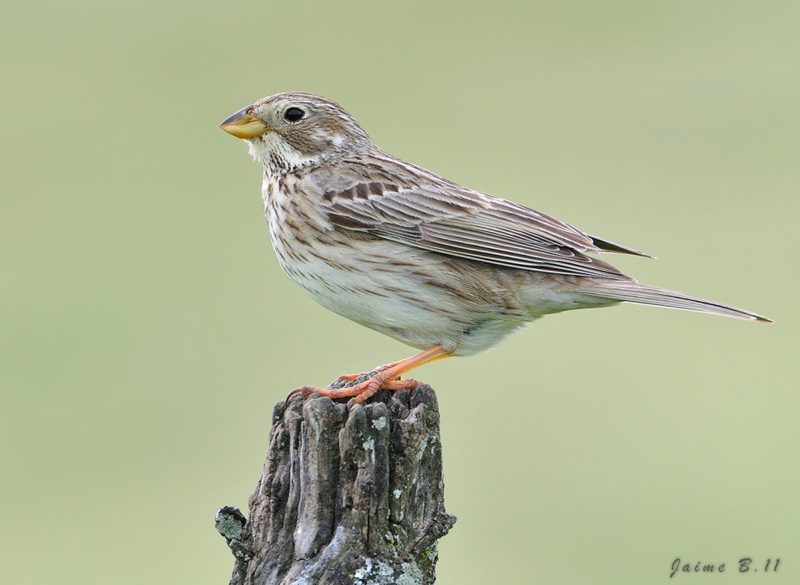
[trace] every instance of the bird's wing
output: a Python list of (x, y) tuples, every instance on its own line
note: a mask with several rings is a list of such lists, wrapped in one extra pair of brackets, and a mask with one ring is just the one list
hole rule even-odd
[(383, 238), (443, 254), (506, 267), (565, 275), (620, 279), (627, 279), (617, 268), (583, 253), (608, 251), (644, 255), (634, 250), (593, 237), (555, 218), (511, 202), (462, 187), (416, 166), (398, 162), (392, 166), (386, 160), (372, 166), (343, 162), (336, 174), (323, 177), (316, 185), (327, 185), (321, 192), (321, 202), (330, 223), (341, 228), (367, 232)]

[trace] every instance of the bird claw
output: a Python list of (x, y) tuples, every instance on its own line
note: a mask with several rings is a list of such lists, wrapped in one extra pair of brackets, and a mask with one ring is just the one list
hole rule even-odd
[(301, 396), (305, 399), (312, 394), (318, 390), (318, 389), (312, 386), (304, 386), (295, 389), (288, 394), (285, 399), (285, 403), (287, 403), (296, 396)]

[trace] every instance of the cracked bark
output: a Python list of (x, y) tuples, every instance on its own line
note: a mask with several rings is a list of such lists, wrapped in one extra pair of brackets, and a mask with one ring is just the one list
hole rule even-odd
[(369, 403), (352, 407), (316, 395), (304, 400), (300, 396), (275, 406), (269, 438), (268, 451), (260, 480), (249, 502), (250, 515), (248, 520), (237, 510), (226, 506), (217, 513), (217, 528), (226, 539), (236, 559), (230, 585), (426, 585), (434, 583), (438, 540), (449, 531), (456, 519), (445, 512), (438, 408), (434, 391), (422, 385), (410, 394), (405, 391), (380, 393)]

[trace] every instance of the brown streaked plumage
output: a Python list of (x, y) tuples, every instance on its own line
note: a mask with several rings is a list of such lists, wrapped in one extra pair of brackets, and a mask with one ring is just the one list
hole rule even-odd
[(414, 381), (398, 381), (399, 376), (420, 365), (451, 355), (468, 355), (490, 347), (512, 331), (542, 315), (579, 308), (602, 307), (624, 301), (712, 313), (756, 321), (770, 321), (754, 313), (677, 292), (641, 284), (591, 254), (609, 252), (647, 256), (641, 252), (586, 233), (546, 214), (457, 184), (416, 165), (402, 161), (380, 150), (352, 117), (332, 100), (296, 91), (267, 97), (237, 112), (221, 124), (223, 130), (248, 141), (251, 153), (263, 166), (262, 194), (273, 246), (282, 269), (326, 308), (424, 351), (417, 356), (381, 367), (365, 380), (341, 389), (303, 388), (298, 392), (318, 391), (332, 397), (351, 397), (360, 403), (381, 388), (395, 389), (413, 387)]

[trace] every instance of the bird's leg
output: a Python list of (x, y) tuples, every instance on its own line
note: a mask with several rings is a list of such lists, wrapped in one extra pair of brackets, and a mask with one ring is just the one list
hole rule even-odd
[(362, 403), (382, 389), (392, 390), (413, 389), (419, 384), (413, 380), (397, 380), (400, 376), (418, 367), (450, 356), (452, 352), (447, 352), (440, 346), (435, 346), (412, 357), (389, 364), (375, 374), (369, 379), (349, 387), (332, 389), (310, 386), (299, 388), (290, 393), (286, 400), (298, 394), (305, 396), (315, 393), (334, 399), (352, 397), (351, 403)]

